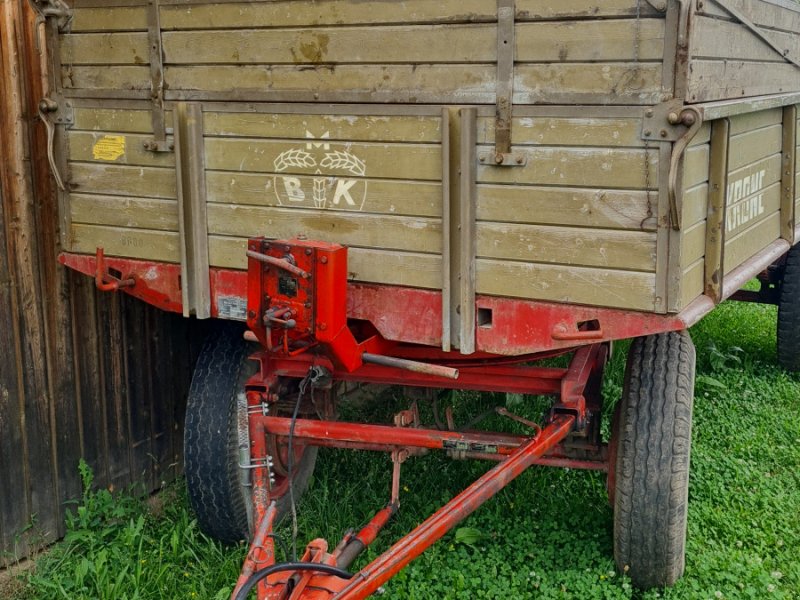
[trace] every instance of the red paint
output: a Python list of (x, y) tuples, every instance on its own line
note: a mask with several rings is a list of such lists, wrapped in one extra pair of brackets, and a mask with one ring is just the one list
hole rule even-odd
[[(478, 326), (476, 332), (476, 347), (480, 354), (460, 358), (467, 360), (492, 355), (512, 356), (563, 350), (582, 344), (602, 340), (557, 340), (552, 336), (562, 337), (565, 332), (579, 332), (578, 324), (596, 321), (601, 329), (604, 341), (624, 339), (661, 332), (684, 329), (712, 310), (714, 302), (701, 300), (677, 315), (660, 315), (651, 313), (506, 298), (477, 296), (477, 307), (491, 312), (491, 326)], [(346, 313), (348, 318), (369, 322), (386, 340), (433, 347), (441, 346), (441, 293), (437, 291), (350, 282), (347, 286)], [(135, 286), (121, 290), (161, 309), (181, 313), (180, 265), (128, 259), (105, 257), (106, 265), (136, 279)], [(246, 319), (247, 271), (211, 268), (210, 273), (212, 317)], [(94, 256), (63, 253), (58, 257), (62, 264), (91, 276), (96, 274), (96, 260)], [(232, 313), (231, 306), (237, 306), (238, 316)]]
[(540, 435), (521, 446), (507, 459), (490, 470), (388, 550), (360, 571), (341, 592), (333, 596), (333, 600), (360, 600), (370, 595), (455, 526), (505, 487), (570, 432), (574, 423), (574, 417), (562, 415), (556, 417), (551, 424), (544, 428)]

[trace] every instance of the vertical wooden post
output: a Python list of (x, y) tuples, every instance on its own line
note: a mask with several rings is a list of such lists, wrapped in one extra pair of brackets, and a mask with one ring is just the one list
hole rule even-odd
[(724, 270), (725, 229), (726, 223), (725, 217), (728, 173), (728, 151), (730, 124), (729, 119), (722, 119), (712, 122), (709, 164), (709, 183), (704, 274), (704, 293), (717, 303), (722, 301)]
[(781, 191), (781, 237), (793, 245), (795, 241), (795, 232), (796, 164), (797, 128), (797, 107), (793, 105), (784, 107), (783, 111), (782, 164)]

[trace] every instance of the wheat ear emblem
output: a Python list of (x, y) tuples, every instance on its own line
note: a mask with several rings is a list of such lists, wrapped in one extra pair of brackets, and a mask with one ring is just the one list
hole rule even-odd
[(274, 166), (277, 172), (282, 172), (292, 167), (299, 168), (309, 168), (317, 166), (315, 158), (309, 153), (302, 149), (292, 149), (281, 153), (274, 161)]
[(366, 168), (365, 162), (349, 152), (344, 152), (334, 151), (326, 154), (320, 164), (320, 167), (332, 169), (343, 169), (355, 176), (364, 176)]

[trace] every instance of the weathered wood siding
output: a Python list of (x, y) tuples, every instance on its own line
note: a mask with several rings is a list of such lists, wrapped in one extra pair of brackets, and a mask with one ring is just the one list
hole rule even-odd
[(38, 52), (33, 37), (33, 17), (27, 3), (5, 2), (0, 10), (0, 153), (4, 161), (0, 174), (0, 412), (0, 565), (17, 560), (63, 534), (65, 503), (78, 497), (81, 491), (77, 465), (82, 456), (94, 470), (96, 485), (120, 490), (134, 483), (139, 490), (154, 490), (181, 470), (183, 406), (197, 343), (189, 321), (164, 313), (124, 296), (96, 293), (92, 280), (57, 265), (59, 212), (47, 163), (44, 131), (36, 119), (36, 106), (41, 94)]
[(724, 270), (726, 274), (772, 242), (781, 237), (781, 215), (782, 115), (782, 109), (774, 109), (730, 118), (730, 132), (725, 222), (725, 243)]
[[(516, 119), (513, 125), (515, 149), (529, 153), (527, 166), (511, 169), (493, 166), (489, 161), (479, 167), (477, 190), (477, 292), (583, 304), (599, 304), (654, 311), (658, 166), (658, 149), (646, 147), (640, 137), (641, 119), (630, 118), (529, 117)], [(494, 140), (494, 119), (482, 118), (478, 125), (478, 155), (491, 151)]]
[[(226, 99), (280, 101), (491, 103), (495, 102), (497, 47), (497, 0), (463, 0), (394, 2), (385, 0), (301, 2), (284, 1), (248, 3), (162, 3), (160, 21), (163, 31), (164, 79), (167, 99)], [(672, 89), (662, 89), (665, 19), (646, 2), (634, 0), (584, 1), (549, 4), (533, 0), (517, 1), (516, 34), (515, 103), (651, 104), (667, 98)], [(150, 88), (147, 5), (112, 8), (83, 7), (77, 0), (73, 32), (62, 37), (62, 81), (65, 89), (102, 96), (104, 90), (147, 98)]]
[[(702, 102), (800, 91), (800, 67), (789, 60), (800, 63), (800, 4), (787, 0), (705, 0), (692, 5), (695, 12), (691, 17), (688, 68), (685, 73), (686, 81), (686, 99), (690, 102)], [(752, 25), (759, 29), (757, 33), (748, 25)], [(764, 38), (768, 38), (775, 47), (766, 42)]]

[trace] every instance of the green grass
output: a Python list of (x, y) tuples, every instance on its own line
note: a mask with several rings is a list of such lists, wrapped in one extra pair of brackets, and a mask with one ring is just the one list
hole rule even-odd
[[(531, 469), (451, 533), (386, 585), (386, 599), (537, 598), (630, 599), (800, 598), (800, 420), (797, 415), (800, 381), (775, 367), (775, 308), (726, 303), (692, 330), (698, 356), (686, 576), (672, 589), (639, 593), (613, 569), (611, 532), (612, 516), (606, 497), (604, 476), (597, 473), (548, 469)], [(246, 549), (222, 547), (200, 534), (190, 513), (183, 488), (178, 484), (157, 501), (145, 502), (127, 497), (112, 498), (106, 492), (88, 493), (71, 521), (69, 537), (40, 560), (18, 599), (146, 599), (227, 598)], [(391, 464), (385, 455), (339, 451), (321, 452), (314, 481), (301, 506), (299, 545), (319, 535), (335, 544), (346, 529), (363, 523), (388, 500)], [(365, 564), (478, 476), (487, 466), (433, 455), (414, 459), (404, 465), (401, 513), (357, 565)], [(505, 400), (500, 396), (463, 394), (452, 399), (458, 422)], [(408, 403), (400, 397), (387, 397), (382, 404), (343, 409), (344, 417), (383, 419)], [(620, 392), (626, 344), (617, 344), (604, 389), (609, 411)], [(522, 408), (530, 417), (540, 417), (546, 404), (533, 398)], [(496, 419), (485, 426), (501, 425)]]

